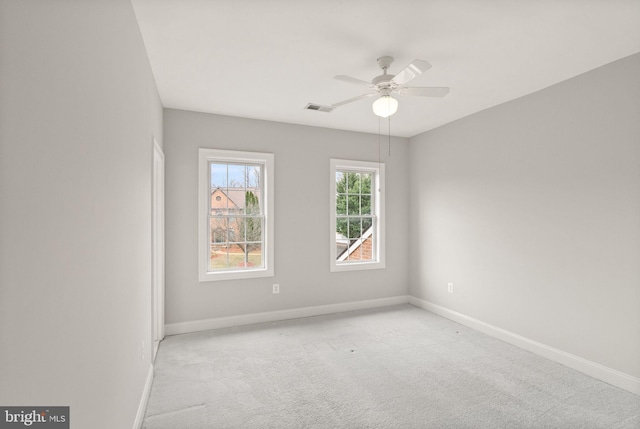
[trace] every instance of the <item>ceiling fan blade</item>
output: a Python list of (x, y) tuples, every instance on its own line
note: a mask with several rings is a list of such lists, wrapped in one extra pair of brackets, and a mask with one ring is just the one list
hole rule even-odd
[(377, 92), (373, 92), (375, 93), (370, 93), (361, 95), (353, 98), (342, 101), (331, 105), (331, 107), (335, 108), (349, 103), (354, 102), (359, 100), (377, 95), (378, 95)]
[(411, 63), (404, 69), (395, 75), (395, 77), (390, 81), (398, 85), (403, 85), (429, 69), (431, 68), (430, 63), (424, 60), (416, 59)]
[(348, 76), (342, 75), (336, 75), (338, 76), (334, 76), (334, 79), (342, 81), (348, 83), (364, 86), (372, 87), (373, 85), (369, 82)]
[(436, 97), (443, 97), (449, 93), (449, 87), (402, 87), (397, 90), (398, 94), (406, 96), (413, 96)]

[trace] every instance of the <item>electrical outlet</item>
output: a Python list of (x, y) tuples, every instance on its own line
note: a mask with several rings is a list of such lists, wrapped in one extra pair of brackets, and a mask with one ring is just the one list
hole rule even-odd
[(454, 287), (453, 283), (448, 283), (448, 291), (449, 293), (453, 293), (454, 291)]
[(143, 339), (141, 346), (141, 360), (144, 360), (145, 354), (144, 355), (145, 347), (145, 342)]
[(278, 294), (280, 291), (280, 285), (278, 284), (273, 284), (273, 294)]

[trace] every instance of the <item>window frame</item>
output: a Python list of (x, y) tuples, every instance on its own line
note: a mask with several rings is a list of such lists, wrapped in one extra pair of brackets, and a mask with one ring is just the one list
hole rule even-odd
[[(330, 238), (330, 272), (336, 272), (375, 269), (385, 269), (385, 163), (330, 158), (330, 165), (329, 196)], [(373, 223), (375, 227), (373, 231), (374, 237), (373, 243), (375, 250), (376, 260), (370, 261), (353, 262), (355, 261), (343, 262), (337, 261), (336, 236), (336, 171), (347, 170), (357, 172), (373, 173), (372, 190), (372, 195), (375, 203), (372, 208), (374, 219)]]
[[(199, 148), (198, 213), (198, 272), (199, 282), (222, 281), (227, 280), (269, 277), (274, 277), (274, 154), (270, 153), (239, 151), (205, 148)], [(210, 203), (210, 184), (211, 180), (209, 162), (261, 164), (262, 168), (263, 213), (264, 217), (263, 246), (264, 267), (248, 269), (233, 270), (209, 271), (210, 245), (210, 223), (209, 219)]]

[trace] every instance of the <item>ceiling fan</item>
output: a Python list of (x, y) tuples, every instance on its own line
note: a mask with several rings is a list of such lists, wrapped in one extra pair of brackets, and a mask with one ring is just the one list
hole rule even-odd
[(404, 96), (443, 97), (449, 93), (449, 87), (407, 87), (406, 84), (419, 75), (431, 68), (431, 64), (424, 60), (416, 59), (396, 75), (388, 74), (387, 71), (394, 59), (389, 56), (384, 56), (377, 59), (378, 66), (383, 70), (383, 74), (376, 77), (370, 82), (343, 75), (333, 76), (337, 80), (366, 87), (368, 92), (359, 96), (335, 103), (329, 106), (310, 103), (304, 109), (330, 112), (340, 106), (366, 98), (379, 96), (372, 107), (375, 114), (384, 118), (392, 115), (397, 111), (398, 101), (390, 95), (395, 93)]

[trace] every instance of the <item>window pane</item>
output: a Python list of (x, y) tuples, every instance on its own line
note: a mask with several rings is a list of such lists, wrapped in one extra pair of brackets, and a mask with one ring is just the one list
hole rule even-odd
[(349, 218), (348, 223), (348, 237), (352, 239), (357, 238), (359, 238), (362, 234), (362, 219), (360, 218)]
[(347, 250), (349, 244), (348, 233), (348, 223), (347, 219), (343, 218), (336, 218), (336, 229), (335, 233), (336, 247), (336, 256), (339, 260), (343, 252)]
[(348, 199), (347, 200), (348, 204), (347, 213), (349, 215), (359, 215), (360, 213), (360, 199), (358, 195), (348, 195)]
[(336, 214), (343, 215), (347, 214), (346, 199), (346, 194), (337, 194), (336, 197)]
[(361, 173), (361, 193), (364, 194), (371, 194), (371, 190), (372, 174), (370, 173)]
[(228, 164), (228, 187), (231, 188), (241, 188), (241, 189), (245, 188), (245, 175), (246, 166), (244, 165)]
[(228, 267), (228, 222), (226, 218), (211, 218), (210, 221), (211, 226), (210, 243), (210, 258), (209, 270), (214, 270)]
[(370, 236), (362, 240), (361, 249), (360, 255), (362, 260), (372, 260), (374, 259), (373, 250), (373, 241), (372, 236)]
[(228, 241), (228, 222), (226, 218), (211, 218), (210, 222), (211, 224), (209, 267), (210, 271), (229, 267), (228, 250), (229, 246)]
[(244, 228), (244, 234), (246, 242), (261, 242), (262, 240), (263, 220), (265, 219), (258, 217), (251, 217), (249, 218), (245, 218), (243, 226)]
[(336, 218), (336, 230), (335, 234), (336, 240), (336, 255), (337, 259), (340, 259), (341, 255), (346, 251), (349, 245), (348, 232), (348, 220), (345, 218)]
[(260, 202), (258, 194), (258, 190), (251, 190), (247, 189), (245, 193), (244, 202), (245, 214), (253, 215), (254, 214), (261, 214)]
[(345, 259), (350, 260), (361, 260), (362, 258), (362, 240), (358, 239), (352, 241), (350, 248), (348, 257)]
[(347, 173), (348, 193), (351, 194), (359, 194), (360, 192), (360, 173), (349, 172)]
[(243, 223), (243, 218), (231, 217), (229, 219), (228, 231), (229, 237), (229, 242), (233, 243), (242, 242), (244, 241)]
[(262, 248), (261, 243), (247, 243), (245, 246), (246, 252), (237, 255), (235, 266), (242, 268), (250, 268), (263, 267), (264, 265)]
[(210, 166), (210, 177), (211, 189), (214, 190), (217, 188), (221, 188), (222, 189), (227, 188), (227, 164), (211, 163)]
[(225, 218), (216, 218), (214, 217), (210, 219), (211, 228), (210, 241), (212, 244), (221, 243), (226, 243), (228, 240), (228, 220)]
[(246, 188), (244, 196), (244, 202), (245, 214), (259, 214), (262, 212), (261, 205), (261, 193), (260, 189), (261, 183), (261, 166), (253, 165), (246, 165)]
[(260, 186), (261, 176), (261, 166), (249, 165), (247, 168), (247, 187), (253, 190), (257, 190)]
[(373, 218), (363, 218), (362, 221), (362, 226), (363, 234), (365, 234), (370, 227), (371, 227), (373, 222), (372, 219)]
[(348, 222), (346, 218), (337, 218), (336, 221), (336, 237), (340, 236), (342, 238), (347, 238), (348, 236)]
[(361, 201), (360, 214), (371, 214), (371, 197), (368, 195), (362, 195), (361, 197)]
[(229, 268), (229, 261), (228, 246), (219, 246), (215, 248), (217, 249), (212, 249), (210, 260), (209, 270), (213, 271), (221, 269)]
[(346, 193), (345, 179), (346, 179), (345, 173), (340, 171), (336, 171), (336, 175), (335, 179), (336, 183), (336, 192), (339, 193)]

